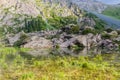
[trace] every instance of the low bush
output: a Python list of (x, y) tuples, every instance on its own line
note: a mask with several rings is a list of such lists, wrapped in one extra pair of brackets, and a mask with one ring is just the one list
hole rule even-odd
[(96, 31), (89, 28), (88, 28), (82, 31), (83, 36), (84, 35), (89, 34), (89, 33), (96, 34), (97, 32)]

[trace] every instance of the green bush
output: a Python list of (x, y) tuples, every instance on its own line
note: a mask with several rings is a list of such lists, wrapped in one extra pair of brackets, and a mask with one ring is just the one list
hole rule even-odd
[(36, 31), (45, 30), (47, 26), (47, 25), (43, 19), (41, 19), (43, 18), (39, 16), (35, 18), (30, 17), (32, 18), (26, 18), (25, 21), (25, 27), (22, 29), (26, 32), (32, 32)]
[(89, 33), (96, 34), (97, 32), (96, 31), (89, 28), (88, 28), (82, 31), (83, 36), (84, 35), (89, 34)]
[(112, 28), (108, 28), (104, 31), (107, 31), (109, 33), (113, 31), (113, 29)]
[(102, 38), (105, 39), (111, 39), (111, 35), (109, 34), (102, 34)]
[(62, 17), (58, 16), (55, 16), (51, 18), (48, 18), (48, 24), (49, 24), (55, 28), (58, 29), (65, 26), (65, 25), (72, 24), (77, 24), (77, 18), (73, 16)]
[(79, 33), (80, 29), (79, 26), (75, 25), (71, 25), (71, 28), (70, 33), (77, 34), (75, 33)]

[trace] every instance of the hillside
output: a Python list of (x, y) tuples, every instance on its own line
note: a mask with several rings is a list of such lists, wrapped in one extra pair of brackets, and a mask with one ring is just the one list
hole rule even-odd
[(119, 80), (120, 78), (120, 39), (120, 30), (116, 30), (111, 28), (106, 28), (113, 26), (106, 23), (114, 24), (114, 23), (119, 25), (120, 22), (104, 15), (100, 14), (106, 7), (106, 5), (102, 3), (95, 0), (4, 0), (0, 0), (0, 80)]
[(105, 15), (107, 15), (115, 18), (120, 19), (120, 6), (109, 6), (109, 7), (105, 9), (102, 13)]
[[(40, 16), (45, 19), (46, 18), (51, 17), (52, 12), (53, 13), (57, 15), (66, 16), (72, 15), (72, 11), (69, 9), (64, 5), (60, 6), (62, 5), (56, 5), (56, 3), (52, 4), (46, 2), (46, 1), (44, 2), (40, 0), (41, 1), (37, 0), (26, 1), (20, 0), (3, 0), (5, 1), (1, 1), (0, 6), (1, 10), (0, 8), (0, 15), (1, 13), (0, 20), (0, 26), (12, 26), (10, 27), (19, 26), (23, 26), (24, 22), (24, 19), (27, 18), (32, 17), (30, 16), (35, 17)], [(48, 1), (50, 0), (46, 0)]]

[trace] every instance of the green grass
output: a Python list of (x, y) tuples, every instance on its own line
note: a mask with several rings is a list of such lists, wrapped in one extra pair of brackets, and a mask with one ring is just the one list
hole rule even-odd
[(115, 18), (120, 19), (120, 7), (110, 7), (106, 8), (103, 12), (103, 14), (110, 16)]
[[(0, 68), (1, 72), (0, 76), (0, 80), (118, 80), (116, 79), (120, 78), (120, 74), (119, 63), (115, 64), (111, 64), (109, 61), (111, 60), (105, 61), (106, 58), (101, 56), (102, 55), (98, 55), (93, 58), (87, 57), (79, 57), (63, 56), (65, 57), (56, 56), (46, 57), (34, 58), (29, 59), (26, 57), (21, 56), (21, 55), (17, 53), (21, 51), (24, 52), (28, 51), (28, 49), (5, 48), (1, 48), (0, 51)], [(115, 57), (114, 56), (112, 57), (108, 57), (112, 60), (114, 60)], [(26, 53), (21, 53), (24, 54)]]

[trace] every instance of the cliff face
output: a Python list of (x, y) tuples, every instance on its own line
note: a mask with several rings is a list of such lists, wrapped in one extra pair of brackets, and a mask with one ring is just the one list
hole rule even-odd
[(0, 0), (1, 4), (0, 2), (0, 26), (10, 26), (19, 25), (20, 24), (21, 25), (23, 20), (25, 16), (29, 15), (34, 16), (36, 16), (40, 13), (35, 4), (35, 1), (33, 0), (28, 1), (16, 0)]
[(35, 17), (39, 15), (43, 17), (43, 18), (50, 17), (50, 12), (52, 12), (57, 15), (64, 16), (66, 16), (73, 15), (72, 11), (66, 6), (68, 2), (67, 2), (63, 0), (64, 1), (46, 0), (29, 0), (31, 1), (27, 0), (23, 1), (25, 0), (0, 0), (1, 4), (0, 2), (0, 26), (23, 26), (24, 24), (23, 22), (25, 18), (30, 16)]

